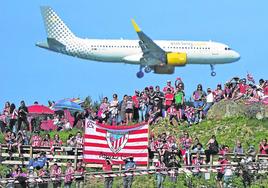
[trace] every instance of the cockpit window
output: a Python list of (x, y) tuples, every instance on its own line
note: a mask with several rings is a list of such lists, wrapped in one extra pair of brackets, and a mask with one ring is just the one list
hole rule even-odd
[(231, 50), (231, 48), (227, 47), (225, 47), (225, 50)]

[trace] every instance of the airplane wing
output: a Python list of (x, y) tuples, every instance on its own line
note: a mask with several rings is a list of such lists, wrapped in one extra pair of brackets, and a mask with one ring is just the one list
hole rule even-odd
[(133, 19), (131, 20), (134, 28), (138, 35), (139, 39), (140, 39), (139, 44), (141, 48), (143, 53), (143, 57), (141, 60), (142, 64), (152, 66), (156, 65), (160, 65), (164, 63), (165, 61), (166, 52), (161, 48), (150, 38), (142, 31), (141, 30), (134, 20)]

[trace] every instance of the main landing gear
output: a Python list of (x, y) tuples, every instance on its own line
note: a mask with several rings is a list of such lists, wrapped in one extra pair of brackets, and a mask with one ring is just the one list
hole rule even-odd
[(215, 71), (214, 72), (215, 68), (213, 64), (210, 64), (211, 70), (212, 71), (211, 74), (212, 77), (216, 76), (216, 72)]
[[(150, 73), (152, 70), (152, 68), (148, 66), (142, 66), (140, 66), (140, 68), (139, 72), (136, 73), (137, 78), (141, 78), (144, 77), (144, 73)], [(142, 72), (143, 67), (144, 67), (144, 72), (143, 71)]]

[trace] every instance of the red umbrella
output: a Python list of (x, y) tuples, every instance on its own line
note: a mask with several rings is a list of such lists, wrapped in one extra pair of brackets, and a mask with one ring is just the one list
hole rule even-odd
[(49, 107), (42, 105), (30, 105), (32, 106), (28, 106), (28, 110), (30, 114), (54, 114), (54, 111), (49, 108)]

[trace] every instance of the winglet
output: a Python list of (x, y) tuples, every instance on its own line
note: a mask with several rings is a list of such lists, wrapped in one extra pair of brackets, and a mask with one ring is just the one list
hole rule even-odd
[(131, 19), (132, 24), (136, 32), (140, 32), (141, 30), (137, 24), (134, 20), (135, 19)]

